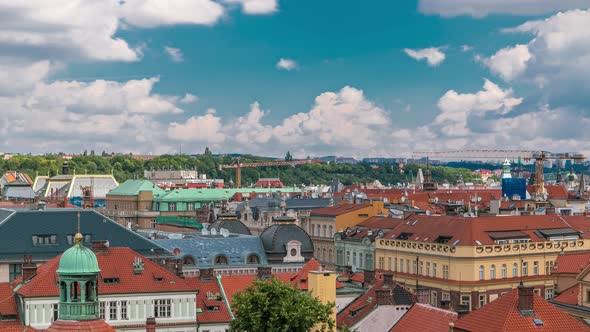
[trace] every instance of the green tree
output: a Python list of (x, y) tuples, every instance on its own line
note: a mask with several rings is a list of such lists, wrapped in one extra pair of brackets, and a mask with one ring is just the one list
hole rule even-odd
[(312, 330), (317, 324), (321, 324), (321, 328), (315, 331), (333, 331), (336, 322), (330, 317), (335, 304), (331, 303), (324, 304), (317, 298), (312, 297), (309, 293), (300, 290), (295, 286), (289, 285), (273, 277), (266, 281), (255, 279), (253, 284), (249, 286), (243, 291), (236, 293), (233, 298), (233, 309), (235, 318), (230, 324), (230, 331), (249, 331), (284, 332), (288, 331), (295, 332), (307, 332)]
[(292, 155), (291, 155), (290, 151), (287, 151), (285, 158), (285, 161), (292, 161), (293, 159)]

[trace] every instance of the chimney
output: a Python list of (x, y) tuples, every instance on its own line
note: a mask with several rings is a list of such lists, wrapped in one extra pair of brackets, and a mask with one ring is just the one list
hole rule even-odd
[(375, 272), (370, 270), (364, 270), (364, 284), (368, 286), (368, 285), (372, 283), (375, 278)]
[(108, 253), (108, 250), (109, 244), (107, 240), (99, 240), (97, 241), (92, 241), (92, 248), (91, 246), (92, 251), (96, 253), (97, 254)]
[(28, 256), (25, 255), (23, 260), (22, 269), (22, 273), (23, 281), (27, 280), (37, 274), (37, 266), (36, 264), (32, 262), (32, 256), (28, 255)]
[(209, 282), (214, 280), (214, 272), (213, 268), (208, 268), (204, 269), (200, 269), (199, 278), (201, 282)]
[(257, 277), (262, 280), (267, 280), (271, 278), (272, 276), (272, 267), (268, 266), (259, 266), (257, 269)]
[(383, 280), (385, 285), (392, 285), (393, 283), (393, 275), (391, 274), (383, 274)]
[(518, 287), (518, 308), (521, 312), (526, 311), (533, 311), (533, 304), (534, 294), (533, 287), (526, 287), (521, 283)]
[(377, 289), (376, 292), (376, 297), (377, 305), (392, 305), (393, 303), (393, 297), (392, 297), (390, 289)]
[(62, 174), (65, 175), (69, 174), (69, 163), (66, 161), (64, 161), (62, 167)]
[(156, 332), (156, 319), (153, 317), (148, 317), (146, 320), (146, 332)]

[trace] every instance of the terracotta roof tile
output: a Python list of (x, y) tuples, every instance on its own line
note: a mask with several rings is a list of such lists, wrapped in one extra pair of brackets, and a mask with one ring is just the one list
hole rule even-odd
[(589, 327), (560, 310), (539, 296), (533, 294), (533, 306), (534, 314), (530, 315), (522, 315), (518, 308), (518, 289), (514, 289), (497, 299), (491, 302), (481, 308), (466, 315), (455, 322), (455, 329), (460, 330), (479, 332), (487, 332), (516, 331), (520, 332), (537, 331), (541, 330), (533, 321), (535, 318), (541, 320), (543, 324), (542, 331), (590, 331)]
[(341, 205), (337, 205), (323, 208), (315, 209), (311, 211), (311, 215), (333, 216), (337, 216), (368, 207), (370, 205), (364, 204), (343, 204)]
[(21, 324), (20, 321), (0, 321), (0, 331), (3, 332), (30, 332), (39, 331), (29, 326), (26, 327)]
[(357, 227), (362, 227), (372, 229), (392, 229), (404, 220), (397, 218), (395, 218), (378, 216), (374, 216), (358, 224)]
[(439, 332), (449, 332), (449, 323), (457, 320), (457, 313), (442, 309), (433, 307), (429, 305), (419, 303), (415, 303), (400, 319), (389, 331), (392, 332), (418, 331)]
[[(196, 291), (196, 289), (184, 279), (173, 274), (137, 253), (129, 248), (114, 247), (108, 249), (107, 253), (100, 253), (96, 255), (101, 272), (99, 276), (99, 294), (117, 294), (161, 292), (165, 291), (178, 292)], [(39, 267), (35, 276), (19, 288), (18, 293), (28, 297), (55, 297), (59, 295), (57, 283), (58, 277), (56, 273), (61, 255), (47, 262)], [(133, 262), (137, 257), (142, 258), (144, 269), (141, 274), (135, 274), (133, 270)], [(118, 278), (119, 283), (104, 283), (103, 279)], [(162, 277), (161, 281), (155, 278)]]
[(0, 283), (0, 316), (8, 316), (17, 315), (17, 308), (16, 304), (15, 295), (10, 283)]
[[(187, 282), (199, 290), (197, 297), (197, 308), (201, 310), (201, 312), (197, 314), (197, 321), (201, 323), (210, 323), (231, 322), (231, 317), (230, 312), (223, 299), (219, 300), (215, 299), (216, 295), (223, 296), (222, 292), (216, 279), (214, 280), (205, 282), (201, 281), (197, 278), (188, 278)], [(209, 310), (216, 306), (216, 310)]]
[(567, 254), (559, 255), (556, 260), (554, 268), (552, 273), (572, 273), (577, 274), (579, 273), (590, 264), (590, 253), (569, 253)]
[(558, 302), (560, 303), (574, 305), (578, 305), (578, 299), (580, 290), (580, 286), (579, 284), (575, 284), (575, 285), (563, 291), (557, 296), (553, 299), (554, 302)]
[(103, 320), (99, 318), (98, 320), (76, 321), (66, 321), (58, 320), (52, 323), (50, 327), (44, 331), (48, 332), (70, 331), (87, 332), (115, 332), (115, 329)]

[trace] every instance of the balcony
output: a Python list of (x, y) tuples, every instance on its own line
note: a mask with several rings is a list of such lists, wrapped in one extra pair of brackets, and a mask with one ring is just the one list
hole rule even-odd
[(87, 303), (59, 303), (59, 319), (64, 320), (83, 320), (90, 319), (98, 317), (98, 303), (94, 302)]

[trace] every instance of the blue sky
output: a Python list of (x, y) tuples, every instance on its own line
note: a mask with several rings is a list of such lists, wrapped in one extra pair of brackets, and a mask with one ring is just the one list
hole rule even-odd
[(583, 96), (590, 92), (590, 36), (584, 23), (590, 20), (584, 1), (514, 0), (478, 1), (474, 0), (364, 1), (223, 0), (169, 1), (138, 1), (94, 3), (61, 1), (49, 6), (43, 2), (0, 6), (0, 51), (0, 107), (17, 116), (0, 120), (5, 151), (34, 152), (77, 152), (87, 149), (141, 153), (176, 153), (182, 144), (183, 152), (201, 153), (206, 145), (216, 152), (239, 152), (281, 156), (289, 149), (297, 157), (333, 154), (351, 156), (408, 156), (413, 150), (477, 148), (530, 148), (554, 151), (588, 151), (586, 125), (590, 123), (589, 101)]

